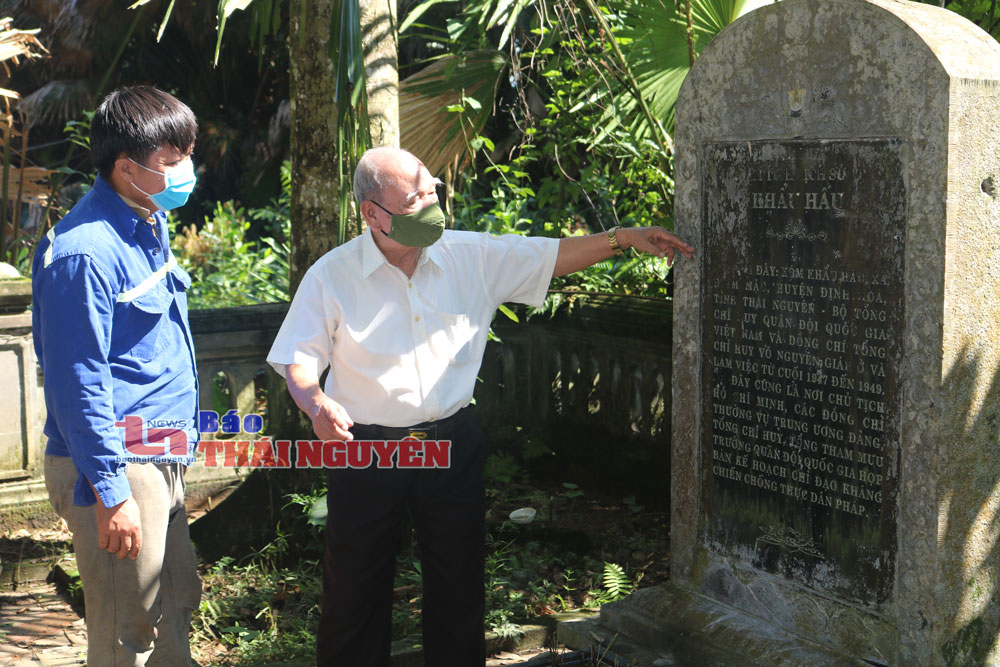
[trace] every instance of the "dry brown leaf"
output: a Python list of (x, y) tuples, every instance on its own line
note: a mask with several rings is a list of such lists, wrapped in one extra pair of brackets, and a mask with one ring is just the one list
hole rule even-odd
[[(22, 169), (13, 166), (9, 168), (8, 183), (8, 200), (16, 199), (20, 188), (22, 202), (38, 205), (46, 205), (50, 192), (49, 178), (53, 171), (39, 167), (29, 167)], [(19, 183), (23, 173), (24, 180), (23, 186)]]
[(13, 19), (9, 17), (0, 19), (0, 62), (12, 60), (16, 65), (19, 57), (32, 58), (40, 57), (49, 52), (35, 36), (41, 29), (27, 30), (21, 30), (13, 28)]
[[(434, 97), (429, 97), (411, 90), (414, 84), (443, 76), (443, 71), (448, 64), (448, 59), (441, 59), (400, 82), (399, 108), (400, 130), (400, 146), (411, 152), (423, 161), (432, 174), (440, 176), (448, 165), (452, 164), (458, 157), (467, 158), (467, 140), (472, 140), (474, 136), (465, 137), (462, 132), (457, 132), (450, 140), (446, 140), (456, 119), (456, 114), (447, 112), (444, 108), (461, 102), (461, 91), (454, 91)], [(492, 86), (496, 82), (484, 80), (471, 89), (488, 85)]]

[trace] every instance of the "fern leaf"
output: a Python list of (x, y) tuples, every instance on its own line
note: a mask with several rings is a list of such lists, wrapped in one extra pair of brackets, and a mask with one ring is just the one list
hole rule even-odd
[(621, 566), (615, 563), (605, 562), (603, 576), (603, 583), (608, 599), (612, 601), (620, 599), (628, 595), (632, 592), (632, 586), (628, 577)]

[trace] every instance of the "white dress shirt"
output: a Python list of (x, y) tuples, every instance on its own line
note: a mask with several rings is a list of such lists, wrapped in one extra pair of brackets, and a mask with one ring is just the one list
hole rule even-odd
[(330, 366), (323, 391), (343, 406), (356, 423), (400, 427), (446, 418), (471, 402), (494, 311), (505, 301), (540, 306), (544, 300), (558, 254), (558, 239), (509, 235), (495, 237), (487, 234), (446, 230), (436, 243), (423, 250), (411, 279), (385, 259), (369, 231), (324, 255), (305, 273), (266, 360), (284, 377), (286, 364), (312, 365), (318, 376)]

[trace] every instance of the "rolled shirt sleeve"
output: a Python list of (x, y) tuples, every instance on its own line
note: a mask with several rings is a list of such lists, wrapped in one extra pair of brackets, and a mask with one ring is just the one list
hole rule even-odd
[(112, 375), (109, 363), (115, 296), (106, 275), (90, 256), (79, 254), (56, 259), (36, 286), (35, 332), (44, 337), (40, 360), (45, 378), (44, 386), (48, 408), (66, 442), (71, 457), (80, 475), (74, 489), (74, 502), (78, 505), (90, 505), (95, 501), (91, 483), (104, 507), (113, 507), (132, 495), (125, 473), (124, 448), (121, 429), (116, 426)]
[(539, 307), (544, 303), (554, 270), (558, 254), (559, 240), (545, 237), (525, 237), (513, 234), (508, 234), (496, 237), (483, 235), (488, 240), (483, 264), (484, 280), (487, 291), (496, 305), (506, 302), (514, 302)]
[(289, 309), (266, 359), (283, 378), (286, 374), (285, 367), (290, 364), (301, 365), (315, 369), (316, 378), (326, 369), (331, 359), (333, 335), (339, 321), (339, 304), (336, 300), (327, 298), (322, 280), (315, 265), (304, 276), (290, 304)]

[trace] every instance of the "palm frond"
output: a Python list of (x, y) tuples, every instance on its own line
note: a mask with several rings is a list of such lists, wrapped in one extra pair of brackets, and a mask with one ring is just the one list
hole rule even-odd
[(338, 243), (343, 243), (347, 238), (348, 226), (353, 217), (356, 235), (362, 232), (360, 216), (352, 216), (351, 181), (350, 175), (355, 171), (357, 163), (364, 151), (372, 145), (371, 133), (367, 101), (367, 79), (364, 64), (365, 57), (362, 39), (361, 13), (359, 0), (333, 0), (330, 25), (329, 54), (335, 65), (335, 82), (334, 99), (336, 103), (337, 151), (339, 194), (339, 214)]
[(83, 111), (92, 107), (93, 93), (89, 83), (84, 80), (71, 80), (67, 81), (51, 81), (22, 99), (19, 108), (28, 113), (33, 125), (63, 125), (69, 121), (80, 117)]
[[(687, 21), (683, 4), (651, 2), (645, 3), (611, 3), (610, 11), (627, 19), (614, 35), (621, 43), (628, 44), (626, 63), (639, 88), (639, 92), (657, 121), (663, 124), (669, 134), (673, 132), (674, 108), (678, 92), (691, 66), (687, 30)], [(690, 2), (693, 51), (698, 55), (721, 30), (745, 13), (764, 4), (764, 0), (686, 0)], [(587, 95), (601, 99), (607, 106), (602, 120), (603, 132), (597, 134), (593, 141), (598, 142), (613, 128), (624, 125), (639, 140), (654, 134), (646, 118), (640, 112), (636, 95), (617, 79), (608, 77), (606, 91), (590, 90)]]
[(45, 206), (51, 193), (49, 179), (53, 171), (39, 167), (16, 168), (10, 165), (7, 186), (4, 190), (7, 194), (8, 200), (13, 201), (17, 199), (22, 203)]
[(509, 62), (500, 51), (479, 50), (464, 54), (444, 57), (402, 81), (400, 85), (400, 145), (418, 156), (425, 163), (432, 174), (441, 175), (447, 165), (468, 151), (468, 143), (479, 133), (491, 114), (500, 77)]
[(408, 12), (400, 27), (401, 33), (417, 23), (426, 12), (435, 6), (443, 3), (458, 4), (455, 19), (448, 24), (448, 39), (455, 44), (463, 43), (467, 46), (479, 36), (495, 28), (502, 28), (496, 47), (502, 49), (507, 47), (524, 10), (530, 7), (540, 4), (540, 0), (471, 0), (471, 2), (458, 3), (453, 0), (426, 0)]
[(40, 57), (48, 52), (36, 36), (40, 29), (28, 30), (21, 30), (13, 28), (13, 19), (9, 17), (0, 18), (0, 63), (4, 63), (4, 67), (7, 71), (8, 77), (10, 73), (5, 61), (11, 60), (15, 65), (19, 63), (20, 58), (30, 59)]
[[(217, 37), (214, 58), (214, 65), (218, 64), (219, 53), (221, 48), (222, 38), (227, 20), (234, 11), (246, 9), (253, 0), (219, 0), (218, 14)], [(171, 7), (168, 10), (167, 15), (169, 18), (169, 13), (173, 3), (171, 3)]]

